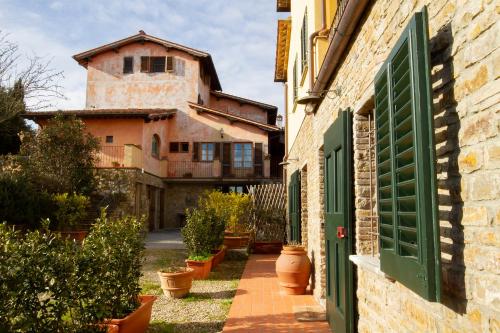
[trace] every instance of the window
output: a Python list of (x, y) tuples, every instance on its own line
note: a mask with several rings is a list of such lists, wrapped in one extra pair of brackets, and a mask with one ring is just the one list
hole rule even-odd
[(133, 57), (124, 57), (123, 60), (124, 60), (123, 65), (123, 73), (126, 74), (133, 73)]
[(189, 151), (189, 142), (170, 142), (169, 147), (169, 151), (172, 153), (188, 153)]
[(180, 151), (184, 153), (188, 153), (189, 151), (189, 143), (187, 142), (181, 142), (180, 145), (180, 149), (181, 147)]
[(233, 163), (235, 168), (251, 168), (252, 166), (252, 144), (250, 143), (235, 143), (234, 146), (234, 163)]
[(308, 36), (307, 21), (308, 19), (307, 8), (306, 8), (303, 19), (301, 31), (301, 73), (304, 71), (307, 66), (308, 61), (307, 56), (308, 58)]
[(156, 73), (157, 72), (165, 72), (165, 57), (150, 57), (150, 72)]
[(297, 97), (298, 93), (298, 89), (297, 70), (297, 57), (296, 57), (294, 62), (293, 69), (293, 101), (295, 104)]
[(375, 78), (375, 112), (377, 151), (377, 185), (381, 270), (426, 299), (433, 301), (440, 301), (439, 225), (437, 215), (437, 181), (434, 167), (435, 155), (430, 68), (427, 28), (427, 10), (415, 14)]
[(178, 153), (179, 151), (179, 143), (177, 142), (170, 142), (169, 149), (170, 152), (173, 153)]
[(105, 142), (108, 143), (113, 143), (113, 136), (106, 136)]
[(152, 145), (151, 152), (153, 157), (159, 157), (160, 147), (160, 141), (158, 135), (154, 134), (152, 138)]
[(145, 56), (141, 56), (141, 72), (158, 73), (168, 71), (174, 71), (174, 61), (173, 57), (157, 56), (153, 57)]
[(214, 159), (214, 155), (215, 147), (214, 143), (202, 143), (201, 146), (201, 160), (204, 161), (213, 161)]

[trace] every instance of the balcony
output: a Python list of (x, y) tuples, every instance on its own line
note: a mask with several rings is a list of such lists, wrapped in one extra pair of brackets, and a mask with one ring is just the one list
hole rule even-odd
[(141, 148), (135, 145), (129, 144), (122, 146), (102, 146), (97, 157), (96, 168), (134, 168), (141, 169), (162, 178), (183, 180), (194, 179), (216, 180), (221, 179), (279, 179), (282, 175), (281, 166), (276, 163), (265, 159), (263, 164), (254, 164), (252, 161), (224, 163), (218, 160), (208, 161), (175, 160), (159, 159), (150, 156), (146, 156)]
[(123, 146), (102, 146), (101, 151), (97, 154), (96, 159), (97, 159), (96, 166), (98, 168), (143, 168), (143, 158), (142, 149), (139, 147), (131, 144), (127, 144)]

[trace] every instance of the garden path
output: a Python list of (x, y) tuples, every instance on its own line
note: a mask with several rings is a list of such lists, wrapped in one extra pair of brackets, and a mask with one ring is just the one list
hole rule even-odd
[(313, 306), (317, 304), (312, 295), (282, 295), (279, 291), (277, 278), (275, 272), (275, 261), (279, 255), (251, 255), (246, 265), (222, 333), (234, 332), (243, 333), (257, 332), (290, 333), (331, 333), (327, 322), (296, 322), (293, 312), (293, 306)]
[(146, 243), (146, 248), (151, 249), (185, 249), (185, 246), (182, 240), (180, 230), (161, 230), (159, 231), (149, 232), (147, 236)]

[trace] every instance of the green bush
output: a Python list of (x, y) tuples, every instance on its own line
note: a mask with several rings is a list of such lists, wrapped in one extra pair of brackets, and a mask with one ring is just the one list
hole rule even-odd
[(251, 198), (246, 194), (241, 194), (233, 192), (229, 193), (223, 193), (217, 190), (205, 192), (203, 196), (199, 198), (198, 207), (201, 209), (205, 209), (210, 208), (214, 210), (217, 218), (225, 221), (226, 228), (233, 232), (245, 232), (250, 230), (252, 206)]
[(5, 221), (11, 224), (22, 224), (34, 228), (39, 226), (39, 222), (44, 218), (51, 217), (55, 207), (50, 195), (43, 191), (38, 191), (27, 179), (16, 174), (6, 173), (0, 174), (0, 222)]
[(108, 318), (121, 318), (137, 308), (139, 304), (138, 297), (140, 291), (139, 284), (141, 263), (144, 246), (144, 221), (129, 217), (110, 221), (104, 213), (94, 226), (87, 238), (81, 246), (71, 241), (62, 238), (48, 229), (48, 221), (44, 223), (44, 230), (28, 232), (22, 235), (5, 224), (0, 224), (0, 313), (0, 332), (87, 332), (104, 331), (97, 324)]
[(56, 230), (70, 230), (82, 222), (87, 215), (87, 209), (90, 204), (90, 199), (86, 196), (74, 193), (72, 194), (65, 193), (61, 194), (56, 194), (52, 197), (57, 207), (54, 213), (54, 217), (56, 224)]
[(186, 225), (182, 228), (181, 232), (183, 239), (188, 251), (189, 259), (194, 260), (195, 257), (209, 257), (214, 245), (214, 237), (210, 234), (213, 232), (212, 227), (217, 224), (217, 219), (215, 210), (208, 208), (204, 209), (194, 209), (186, 211)]

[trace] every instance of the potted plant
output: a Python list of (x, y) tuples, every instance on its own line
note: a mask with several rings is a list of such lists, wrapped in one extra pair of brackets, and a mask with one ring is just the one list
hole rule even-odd
[(303, 246), (293, 242), (288, 245), (283, 246), (281, 253), (276, 262), (276, 272), (278, 277), (278, 281), (281, 291), (290, 295), (299, 295), (304, 294), (309, 283), (309, 278), (311, 270), (311, 263)]
[(188, 252), (188, 258), (185, 260), (187, 267), (194, 269), (194, 279), (203, 279), (207, 278), (211, 269), (213, 255), (210, 254), (211, 250), (212, 242), (211, 240), (212, 226), (214, 224), (215, 214), (212, 209), (193, 209), (186, 212), (186, 225), (182, 228), (181, 233)]
[(130, 216), (117, 219), (107, 219), (104, 209), (82, 246), (83, 254), (79, 269), (81, 276), (79, 281), (82, 286), (90, 284), (94, 286), (85, 311), (98, 313), (104, 324), (113, 329), (117, 328), (119, 333), (135, 332), (140, 333), (145, 332), (148, 328), (155, 296), (147, 295), (139, 295), (141, 289), (138, 281), (142, 274), (141, 267), (145, 245), (145, 226), (144, 219), (138, 219)]
[(55, 227), (63, 237), (80, 242), (85, 238), (89, 231), (82, 229), (80, 225), (87, 215), (87, 210), (90, 204), (90, 199), (86, 196), (74, 193), (73, 194), (64, 193), (51, 196), (56, 205), (56, 209), (54, 213)]
[(244, 248), (248, 247), (252, 236), (251, 227), (251, 213), (252, 209), (251, 204), (251, 200), (249, 196), (245, 194), (233, 193), (225, 194), (224, 202), (226, 206), (228, 216), (224, 241), (224, 245), (229, 249)]
[(272, 208), (256, 208), (254, 215), (254, 224), (255, 240), (253, 244), (253, 252), (261, 254), (279, 254), (283, 245), (283, 240), (285, 237), (286, 226), (285, 219), (285, 211)]
[(165, 295), (171, 298), (182, 298), (186, 296), (189, 292), (191, 288), (194, 272), (193, 268), (170, 265), (170, 266), (157, 272), (160, 279), (161, 287)]

